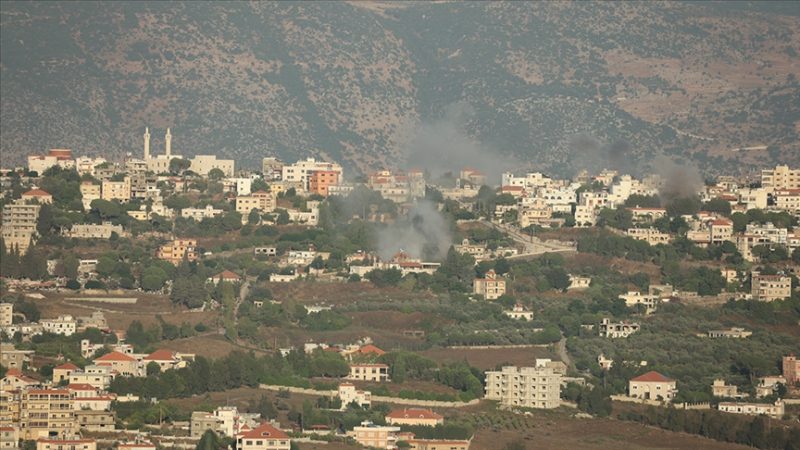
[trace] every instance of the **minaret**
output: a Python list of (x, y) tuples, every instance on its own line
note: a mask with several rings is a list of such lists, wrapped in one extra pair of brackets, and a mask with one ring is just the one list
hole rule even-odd
[(172, 136), (170, 130), (170, 128), (167, 128), (167, 131), (165, 137), (165, 155), (168, 157), (172, 156), (171, 155), (171, 140)]
[(146, 129), (144, 136), (144, 159), (145, 161), (150, 159), (150, 136), (149, 129), (147, 126)]

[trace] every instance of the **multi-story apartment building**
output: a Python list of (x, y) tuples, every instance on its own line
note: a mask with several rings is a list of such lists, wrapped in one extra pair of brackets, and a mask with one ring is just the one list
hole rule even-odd
[(122, 203), (127, 203), (131, 197), (131, 179), (127, 175), (123, 180), (119, 181), (103, 180), (101, 187), (101, 199), (109, 201), (116, 200)]
[(631, 323), (626, 321), (618, 322), (613, 322), (608, 318), (603, 318), (599, 325), (598, 329), (600, 337), (613, 338), (626, 338), (632, 334), (640, 330), (640, 324), (636, 323)]
[(309, 179), (309, 187), (308, 189), (309, 193), (316, 194), (326, 197), (329, 195), (329, 187), (339, 184), (341, 173), (336, 171), (313, 171)]
[(75, 162), (72, 158), (72, 150), (68, 149), (50, 149), (47, 155), (31, 155), (27, 157), (28, 169), (33, 172), (37, 172), (40, 176), (48, 169), (55, 166), (59, 166), (65, 169), (69, 169), (75, 167)]
[(517, 219), (521, 228), (525, 228), (531, 225), (542, 225), (548, 223), (551, 219), (553, 210), (551, 206), (547, 204), (545, 200), (540, 198), (534, 198), (524, 202), (524, 205), (518, 208), (518, 215)]
[(236, 437), (243, 429), (247, 430), (252, 429), (258, 426), (260, 421), (260, 415), (257, 413), (248, 413), (240, 412), (236, 406), (219, 406), (213, 412), (198, 411), (192, 412), (190, 427), (190, 433), (193, 438), (199, 439), (206, 431), (210, 429), (222, 435), (230, 437)]
[(782, 189), (800, 189), (800, 169), (791, 169), (785, 165), (780, 165), (772, 169), (768, 169), (762, 170), (761, 179), (762, 187), (766, 188), (771, 191)]
[(342, 410), (346, 409), (348, 405), (354, 402), (364, 409), (371, 405), (371, 393), (368, 391), (359, 390), (351, 383), (340, 383), (338, 390), (338, 397), (341, 402), (341, 408)]
[(87, 174), (94, 176), (96, 167), (103, 164), (107, 162), (105, 158), (99, 157), (94, 158), (86, 156), (83, 156), (76, 158), (75, 163), (76, 170), (82, 175)]
[(236, 211), (240, 213), (243, 217), (243, 219), (254, 209), (260, 212), (269, 212), (274, 211), (276, 204), (276, 194), (272, 192), (260, 191), (256, 191), (247, 196), (240, 196), (236, 197)]
[(560, 404), (560, 389), (562, 376), (554, 371), (551, 367), (544, 366), (534, 367), (523, 367), (507, 366), (498, 371), (486, 371), (486, 393), (485, 398), (492, 400), (498, 400), (503, 405), (536, 408), (557, 408)]
[(20, 412), (21, 404), (20, 400), (21, 394), (20, 390), (0, 390), (0, 427), (13, 426), (19, 431), (20, 419)]
[(13, 322), (13, 303), (0, 303), (0, 327), (11, 325)]
[(388, 381), (389, 366), (385, 364), (350, 364), (350, 373), (347, 377), (347, 379), (354, 380), (380, 382)]
[(0, 345), (0, 364), (7, 369), (13, 369), (22, 370), (24, 363), (30, 363), (31, 359), (35, 352), (32, 350), (20, 350), (15, 348), (14, 344), (2, 342)]
[(397, 438), (396, 434), (402, 429), (397, 426), (382, 426), (376, 425), (369, 421), (365, 421), (359, 426), (354, 427), (352, 431), (348, 431), (348, 436), (352, 437), (362, 446), (370, 448), (393, 450), (397, 448)]
[(370, 174), (368, 181), (368, 186), (372, 189), (381, 193), (384, 198), (389, 199), (397, 203), (403, 203), (408, 201), (413, 198), (424, 196), (425, 190), (425, 183), (423, 173), (415, 170), (404, 173), (395, 173), (388, 170), (383, 170)]
[(628, 291), (627, 293), (618, 295), (618, 298), (625, 301), (627, 307), (637, 307), (638, 305), (642, 305), (648, 313), (653, 312), (661, 301), (659, 296), (647, 294), (644, 294), (638, 291)]
[(665, 244), (669, 243), (670, 235), (651, 227), (652, 228), (631, 228), (626, 231), (626, 235), (635, 239), (646, 241), (649, 245)]
[(113, 369), (111, 364), (105, 365), (86, 365), (83, 370), (74, 370), (69, 375), (69, 383), (74, 384), (89, 385), (97, 389), (107, 389), (114, 377)]
[(282, 179), (282, 174), (283, 162), (274, 157), (266, 157), (262, 159), (262, 174), (265, 180), (270, 181), (276, 181)]
[(14, 426), (0, 426), (0, 449), (7, 450), (14, 450), (18, 449), (19, 439), (19, 430)]
[(787, 246), (790, 242), (790, 234), (786, 228), (777, 228), (771, 222), (764, 225), (751, 223), (747, 225), (744, 233), (736, 238), (737, 248), (745, 260), (753, 261), (752, 248), (759, 245), (774, 246)]
[(198, 155), (190, 160), (191, 163), (190, 170), (200, 175), (207, 176), (209, 172), (215, 169), (221, 170), (225, 177), (233, 177), (235, 161), (233, 160), (225, 160), (219, 159), (214, 155)]
[(485, 274), (484, 278), (477, 278), (473, 280), (473, 293), (481, 295), (488, 300), (495, 300), (506, 293), (506, 280), (503, 278), (498, 276), (492, 268)]
[(54, 435), (70, 435), (77, 431), (77, 425), (75, 421), (73, 402), (73, 396), (68, 389), (27, 389), (20, 392), (20, 420), (22, 439), (31, 440)]
[(115, 225), (110, 222), (105, 222), (101, 224), (74, 224), (70, 229), (63, 232), (64, 236), (72, 238), (87, 239), (110, 239), (115, 232), (119, 236), (126, 236), (122, 226), (123, 225)]
[(2, 235), (7, 251), (16, 248), (19, 254), (24, 254), (35, 239), (37, 233), (36, 230), (41, 205), (37, 204), (28, 204), (20, 200), (6, 205), (2, 209)]
[(794, 213), (800, 212), (800, 189), (782, 189), (780, 190), (776, 190), (773, 196), (775, 208), (795, 214)]
[(744, 205), (745, 209), (767, 209), (768, 199), (767, 190), (763, 188), (743, 188), (738, 190), (737, 194), (739, 195), (739, 204)]
[(131, 355), (130, 355), (114, 351), (98, 357), (94, 361), (95, 365), (111, 367), (110, 369), (124, 376), (143, 376), (145, 373), (145, 368), (143, 364)]
[(675, 396), (677, 392), (676, 381), (661, 374), (653, 370), (642, 375), (632, 378), (629, 382), (629, 390), (628, 394), (630, 397), (648, 400), (671, 401)]
[(203, 208), (183, 208), (181, 211), (181, 217), (185, 218), (189, 218), (193, 219), (198, 222), (205, 218), (211, 218), (216, 217), (222, 215), (224, 211), (221, 209), (214, 208), (212, 205), (208, 205)]
[(791, 290), (792, 282), (791, 277), (782, 274), (774, 275), (764, 275), (754, 270), (751, 275), (751, 294), (754, 299), (768, 302), (776, 300), (782, 300), (791, 297)]
[(198, 259), (197, 244), (197, 240), (193, 239), (176, 239), (169, 243), (161, 246), (157, 252), (157, 257), (177, 265), (185, 258), (189, 261), (193, 261)]
[(782, 372), (784, 377), (789, 385), (793, 385), (797, 384), (800, 380), (800, 360), (798, 360), (796, 356), (792, 354), (782, 357)]
[(101, 199), (101, 185), (95, 184), (90, 181), (83, 181), (80, 186), (80, 191), (83, 205), (84, 209), (89, 210), (91, 206), (91, 202), (94, 200)]
[(76, 333), (77, 327), (77, 321), (70, 315), (61, 315), (56, 318), (50, 319), (42, 319), (40, 322), (45, 332), (67, 336), (70, 336)]
[(77, 436), (72, 437), (44, 438), (37, 439), (36, 444), (36, 450), (97, 450), (97, 445), (96, 440), (92, 439), (84, 439)]
[(309, 182), (313, 173), (318, 171), (329, 172), (337, 172), (340, 180), (342, 176), (342, 167), (338, 164), (315, 160), (314, 158), (309, 158), (290, 165), (283, 165), (281, 168), (281, 177), (284, 182), (297, 187), (305, 191), (309, 191)]
[(725, 380), (721, 379), (714, 379), (712, 386), (712, 394), (714, 397), (731, 398), (736, 398), (740, 396), (738, 392), (738, 387), (735, 385), (730, 385), (726, 384)]

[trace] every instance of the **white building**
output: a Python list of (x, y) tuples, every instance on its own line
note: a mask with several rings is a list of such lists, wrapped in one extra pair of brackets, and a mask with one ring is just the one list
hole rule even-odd
[(508, 310), (502, 311), (505, 315), (513, 319), (518, 320), (530, 321), (534, 319), (534, 314), (532, 311), (528, 311), (524, 306), (520, 304), (516, 304), (512, 310)]
[(191, 164), (189, 170), (206, 177), (212, 170), (217, 169), (221, 170), (225, 177), (232, 177), (234, 173), (235, 160), (229, 160), (219, 159), (214, 155), (197, 155), (190, 160)]
[(307, 158), (306, 160), (302, 160), (290, 165), (283, 165), (281, 169), (282, 180), (298, 187), (303, 191), (307, 191), (309, 187), (309, 180), (312, 174), (317, 171), (329, 171), (338, 172), (340, 180), (342, 177), (342, 168), (339, 164), (319, 161), (313, 158)]
[(50, 333), (62, 335), (66, 336), (70, 336), (76, 333), (77, 325), (77, 321), (70, 315), (62, 315), (54, 319), (44, 319), (40, 321), (44, 331)]
[(203, 208), (185, 208), (181, 210), (181, 217), (186, 218), (191, 218), (198, 222), (202, 221), (205, 218), (211, 218), (216, 217), (222, 215), (224, 211), (221, 209), (214, 208), (212, 205), (207, 205)]
[(349, 404), (354, 403), (363, 408), (368, 408), (371, 404), (371, 393), (368, 391), (359, 390), (351, 383), (340, 383), (338, 390), (338, 397), (341, 401), (341, 410), (345, 410)]
[(497, 400), (503, 405), (536, 408), (555, 408), (561, 405), (560, 397), (561, 375), (557, 373), (550, 367), (524, 367), (506, 366), (500, 371), (486, 371), (486, 393), (485, 398), (491, 400)]
[(785, 414), (785, 408), (782, 400), (779, 400), (774, 403), (756, 403), (734, 402), (722, 402), (718, 404), (718, 410), (722, 412), (737, 414), (754, 415), (765, 415), (774, 418), (782, 418)]

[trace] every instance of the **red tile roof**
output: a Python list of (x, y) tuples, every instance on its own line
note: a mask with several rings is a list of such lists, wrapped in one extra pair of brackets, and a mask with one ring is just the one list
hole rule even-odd
[(83, 391), (96, 391), (97, 389), (91, 385), (83, 383), (75, 383), (73, 384), (66, 385), (68, 390)]
[(72, 363), (71, 362), (67, 362), (54, 368), (54, 370), (79, 370), (80, 368)]
[(287, 439), (290, 437), (284, 432), (267, 423), (263, 423), (252, 430), (241, 433), (236, 437), (247, 439), (276, 438), (274, 439)]
[(32, 389), (27, 391), (28, 394), (55, 394), (68, 396), (69, 395), (69, 391), (64, 389)]
[(125, 354), (115, 351), (114, 351), (93, 360), (96, 362), (117, 361), (135, 361), (135, 358)]
[(229, 270), (225, 270), (210, 278), (216, 279), (221, 278), (224, 280), (231, 280), (231, 279), (239, 281), (242, 278), (237, 274)]
[(373, 354), (382, 355), (386, 352), (376, 346), (371, 344), (370, 344), (363, 346), (359, 349), (359, 353), (366, 354)]
[(6, 377), (14, 377), (28, 384), (39, 384), (40, 382), (39, 380), (29, 377), (23, 374), (20, 370), (15, 368), (7, 369)]
[(172, 351), (164, 349), (159, 349), (144, 358), (144, 360), (151, 361), (172, 361), (175, 359)]
[(398, 419), (407, 418), (415, 418), (424, 419), (439, 420), (443, 419), (443, 416), (430, 410), (426, 409), (413, 409), (415, 408), (407, 409), (399, 409), (393, 410), (386, 415), (387, 418), (394, 418)]
[(648, 382), (671, 382), (676, 380), (667, 377), (655, 371), (651, 371), (644, 374), (634, 378), (629, 381)]
[(33, 189), (21, 194), (24, 196), (51, 196), (51, 194), (43, 190), (39, 189)]

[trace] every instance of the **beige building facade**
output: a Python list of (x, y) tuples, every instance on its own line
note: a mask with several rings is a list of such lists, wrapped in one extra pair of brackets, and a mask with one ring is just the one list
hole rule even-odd
[(560, 389), (562, 376), (554, 371), (552, 367), (523, 367), (507, 366), (498, 371), (486, 371), (486, 399), (499, 401), (502, 405), (513, 406), (550, 409), (560, 406)]

